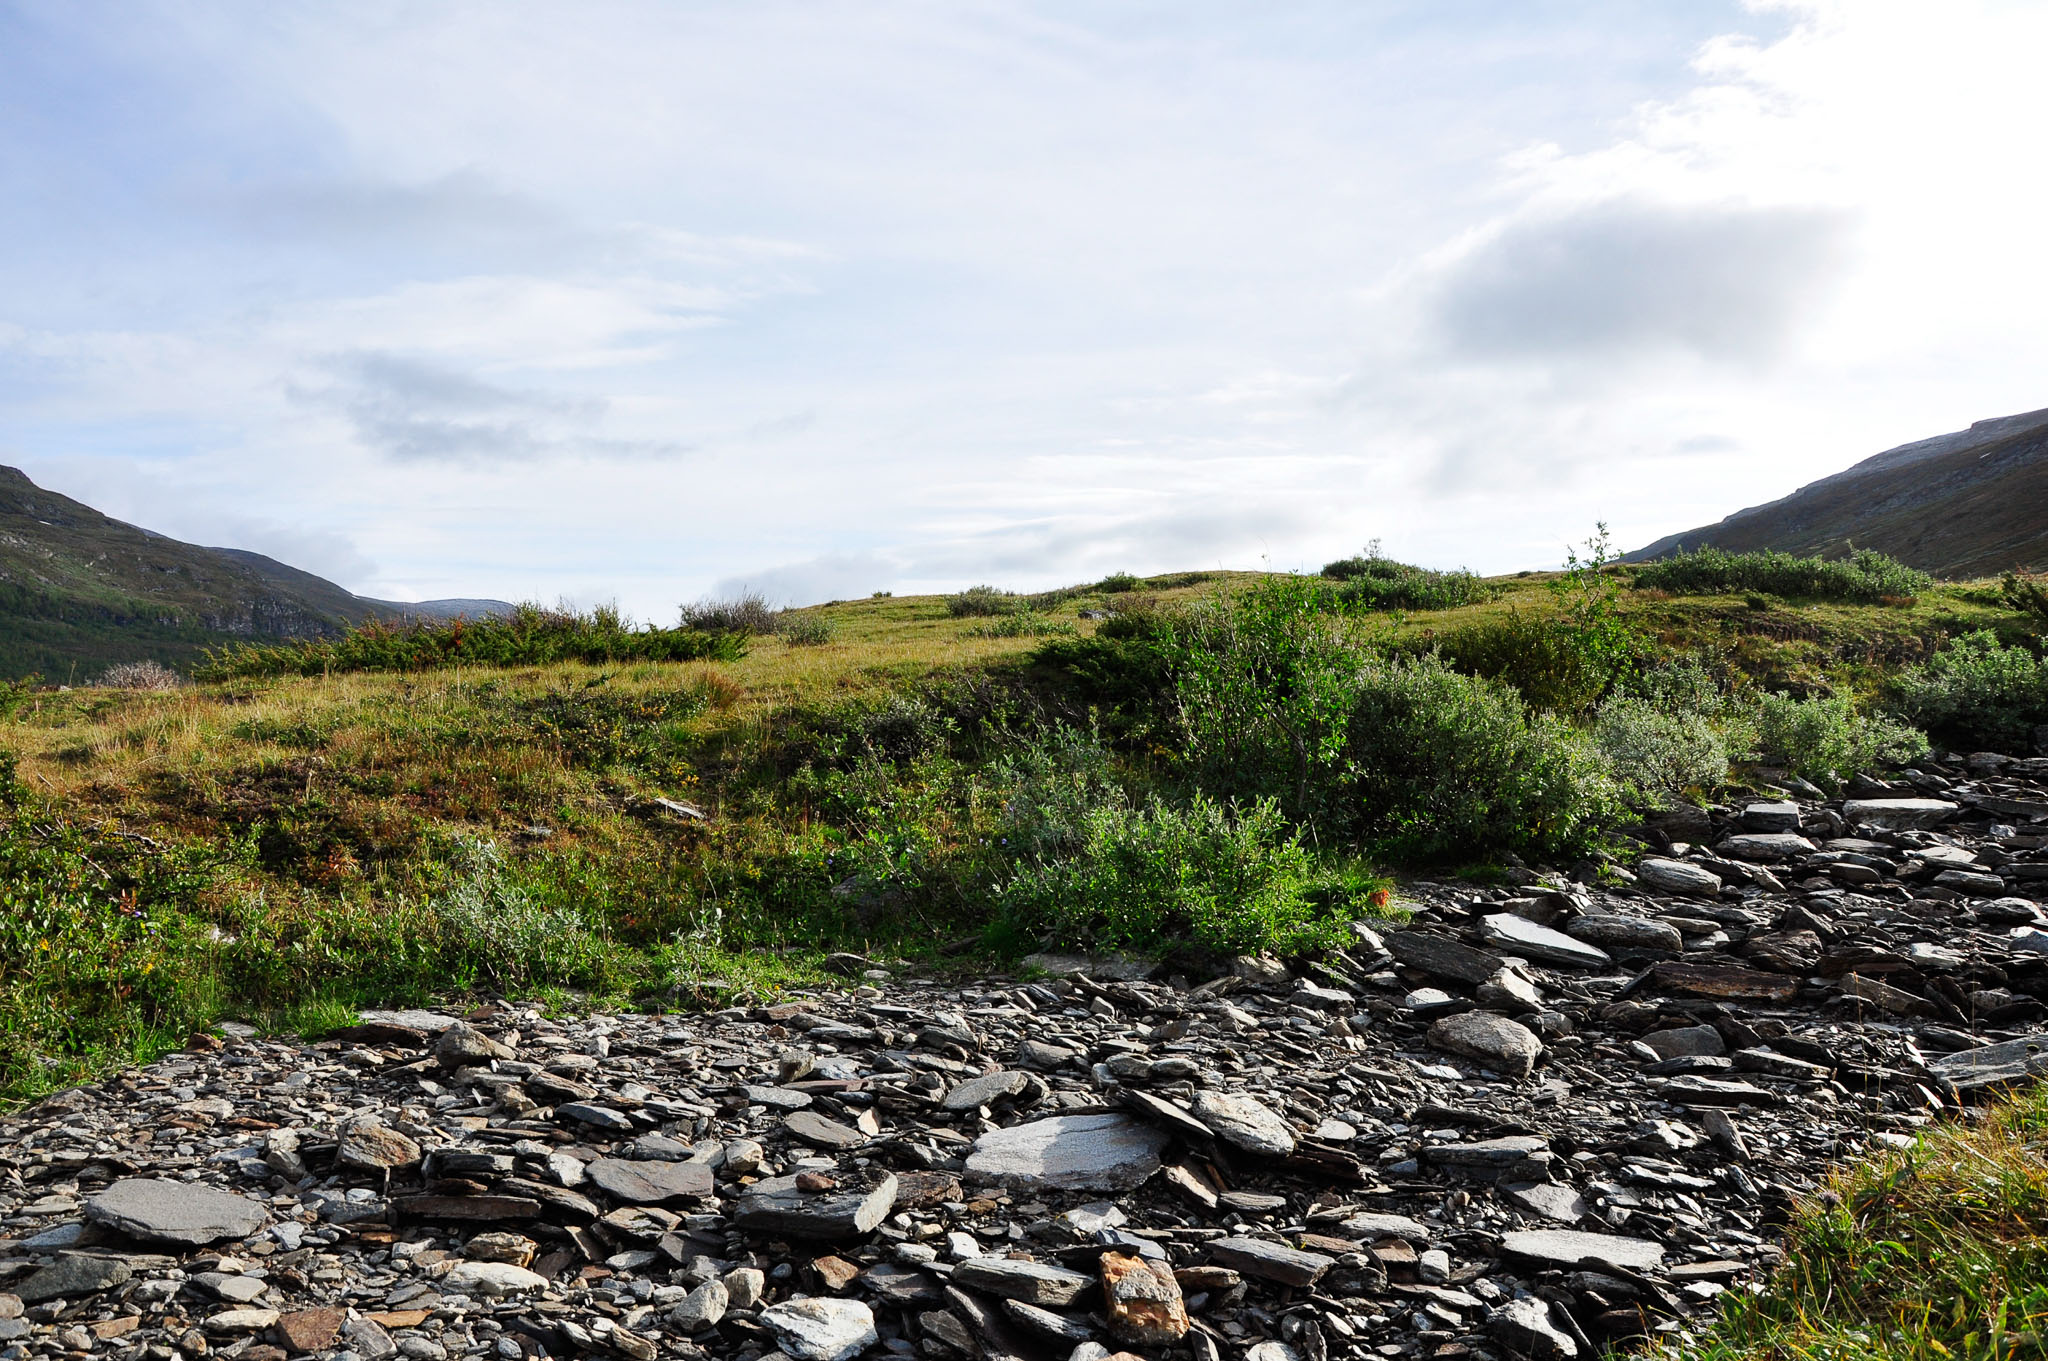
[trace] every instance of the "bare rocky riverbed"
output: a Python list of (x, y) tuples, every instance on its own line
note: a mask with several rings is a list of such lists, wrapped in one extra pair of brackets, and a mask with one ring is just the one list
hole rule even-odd
[(40, 1357), (196, 1358), (715, 1357), (1247, 1358), (1579, 1356), (1617, 1338), (1697, 1324), (1777, 1261), (1773, 1227), (1832, 1162), (1912, 1133), (1993, 1088), (2048, 1068), (2047, 761), (1976, 756), (1926, 763), (1889, 784), (1658, 817), (1632, 886), (1409, 884), (1415, 920), (1318, 961), (1238, 960), (1223, 978), (1127, 977), (1099, 962), (1043, 960), (1066, 976), (933, 982), (851, 966), (847, 989), (706, 1015), (552, 1018), (506, 1003), (466, 1015), (383, 1013), (317, 1044), (265, 1040), (234, 1026), (179, 1055), (0, 1120), (0, 1361)]

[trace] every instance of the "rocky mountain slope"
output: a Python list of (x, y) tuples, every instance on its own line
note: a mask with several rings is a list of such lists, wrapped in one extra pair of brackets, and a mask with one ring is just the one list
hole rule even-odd
[(1717, 523), (1664, 538), (1629, 556), (1631, 561), (1649, 560), (1710, 544), (1730, 552), (1775, 549), (1800, 554), (1838, 555), (1850, 545), (1877, 550), (1942, 578), (1962, 579), (2048, 567), (2048, 409), (1976, 422), (1966, 430), (1895, 447), (1768, 504), (1742, 510)]
[(441, 616), (508, 608), (501, 602), (466, 600), (407, 604), (358, 597), (338, 585), (257, 553), (187, 544), (111, 518), (68, 497), (40, 488), (17, 469), (0, 467), (0, 679), (36, 672), (52, 678), (93, 674), (111, 663), (148, 658), (176, 665), (190, 660), (207, 647), (242, 639), (329, 636), (371, 619), (413, 614)]

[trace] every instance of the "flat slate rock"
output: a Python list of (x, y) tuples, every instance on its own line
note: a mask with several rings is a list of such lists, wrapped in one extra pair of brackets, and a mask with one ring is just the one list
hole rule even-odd
[(591, 1182), (615, 1199), (632, 1204), (656, 1204), (675, 1199), (708, 1197), (713, 1191), (713, 1170), (705, 1163), (656, 1160), (633, 1160), (602, 1158), (587, 1164), (586, 1173)]
[(1019, 1096), (1030, 1086), (1033, 1079), (1025, 1073), (1013, 1070), (1001, 1070), (961, 1082), (948, 1091), (941, 1104), (944, 1109), (955, 1112), (970, 1111), (1003, 1099)]
[(1651, 1241), (1620, 1236), (1560, 1229), (1510, 1231), (1502, 1236), (1502, 1248), (1511, 1255), (1537, 1261), (1569, 1266), (1598, 1261), (1636, 1270), (1649, 1271), (1661, 1266), (1664, 1254), (1661, 1245)]
[(1400, 931), (1385, 937), (1387, 950), (1404, 965), (1435, 977), (1472, 985), (1488, 981), (1503, 967), (1504, 961), (1497, 956), (1471, 947), (1447, 936), (1423, 931)]
[(1727, 837), (1714, 848), (1721, 855), (1738, 860), (1769, 862), (1781, 861), (1812, 853), (1817, 848), (1804, 837), (1791, 833), (1745, 833)]
[(1297, 1142), (1294, 1132), (1282, 1118), (1256, 1099), (1240, 1094), (1204, 1090), (1197, 1094), (1192, 1105), (1192, 1115), (1225, 1142), (1247, 1152), (1267, 1156), (1284, 1157), (1293, 1152)]
[(1964, 1091), (2048, 1076), (2048, 1032), (1951, 1054), (1929, 1060), (1929, 1067), (1934, 1073)]
[(1109, 1191), (1130, 1190), (1158, 1172), (1167, 1134), (1119, 1112), (1056, 1116), (989, 1131), (978, 1139), (965, 1163), (968, 1180), (1020, 1189), (1040, 1187)]
[(1097, 1283), (1094, 1276), (1036, 1262), (997, 1257), (980, 1257), (962, 1261), (955, 1267), (951, 1279), (955, 1285), (1004, 1298), (1052, 1308), (1066, 1307)]
[(224, 1240), (246, 1238), (269, 1223), (269, 1215), (260, 1204), (241, 1195), (198, 1184), (157, 1179), (135, 1178), (116, 1182), (87, 1203), (85, 1213), (89, 1219), (145, 1241), (197, 1247)]
[(749, 1188), (741, 1197), (732, 1217), (735, 1225), (744, 1230), (826, 1240), (852, 1239), (873, 1231), (887, 1216), (897, 1200), (898, 1179), (887, 1174), (873, 1184), (811, 1192), (798, 1189), (796, 1175), (766, 1179)]
[(1294, 1286), (1308, 1286), (1320, 1279), (1337, 1261), (1333, 1257), (1292, 1248), (1265, 1240), (1246, 1237), (1227, 1237), (1210, 1243), (1210, 1261), (1250, 1276)]
[(814, 1147), (835, 1151), (858, 1147), (868, 1142), (868, 1136), (858, 1129), (831, 1119), (814, 1110), (794, 1111), (785, 1117), (783, 1123), (788, 1132), (801, 1141)]
[(1846, 800), (1842, 810), (1843, 819), (1853, 825), (1867, 825), (1896, 830), (1925, 829), (1937, 826), (1955, 816), (1960, 810), (1957, 804), (1943, 800), (1919, 798)]
[(1347, 1235), (1369, 1243), (1391, 1237), (1413, 1242), (1427, 1242), (1435, 1235), (1423, 1225), (1412, 1218), (1396, 1214), (1367, 1213), (1354, 1216), (1342, 1221), (1342, 1228)]
[(1722, 881), (1708, 869), (1688, 862), (1658, 857), (1642, 859), (1636, 869), (1639, 881), (1659, 891), (1703, 898), (1716, 898), (1722, 889)]
[(1548, 927), (1544, 927), (1512, 913), (1497, 913), (1485, 916), (1481, 922), (1481, 936), (1488, 944), (1546, 962), (1589, 968), (1611, 966), (1612, 958), (1606, 951)]
[(54, 1299), (66, 1299), (100, 1292), (126, 1283), (132, 1276), (131, 1268), (123, 1261), (77, 1254), (63, 1254), (51, 1265), (42, 1268), (8, 1289), (22, 1303), (31, 1305)]

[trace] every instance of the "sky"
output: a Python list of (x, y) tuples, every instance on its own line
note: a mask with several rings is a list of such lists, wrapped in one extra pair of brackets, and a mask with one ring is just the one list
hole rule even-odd
[(778, 603), (1219, 567), (1308, 570), (1374, 542), (1407, 561), (1490, 572), (1554, 566), (1602, 521), (1625, 549), (1768, 500), (1890, 446), (2048, 404), (2048, 80), (2048, 5), (1980, 0), (1513, 0), (746, 0), (475, 0), (0, 0), (0, 462), (116, 516), (189, 541), (259, 550), (375, 597), (612, 602), (653, 623), (702, 596), (756, 588)]

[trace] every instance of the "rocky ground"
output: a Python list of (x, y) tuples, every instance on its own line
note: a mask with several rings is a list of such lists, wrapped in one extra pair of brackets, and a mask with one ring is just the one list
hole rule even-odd
[(1412, 883), (1413, 922), (1315, 962), (1245, 959), (1206, 983), (1077, 961), (1042, 961), (1065, 976), (959, 984), (854, 972), (848, 990), (705, 1015), (551, 1018), (505, 1003), (467, 1015), (380, 1014), (316, 1044), (267, 1040), (232, 1025), (176, 1057), (0, 1120), (0, 1361), (49, 1356), (413, 1359), (578, 1356), (1101, 1358), (1113, 1353), (1256, 1361), (1585, 1355), (1607, 1341), (1697, 1323), (1776, 1260), (1771, 1227), (1831, 1161), (1911, 1132), (1991, 1087), (2048, 1070), (2048, 1034), (2034, 1034), (2048, 997), (2048, 761), (1978, 756), (1932, 763), (1832, 801), (1796, 786), (1780, 801), (1662, 815), (1632, 884), (1595, 887), (1529, 874), (1519, 889)]

